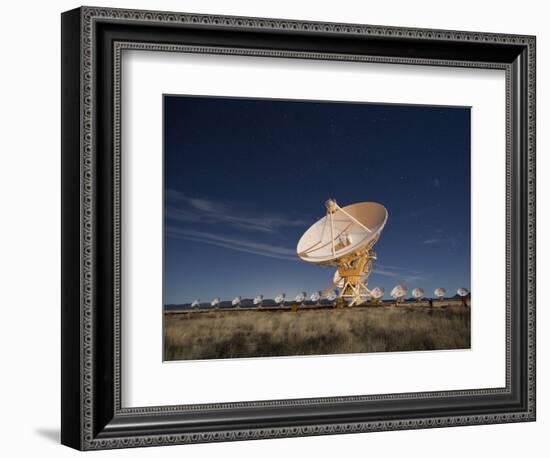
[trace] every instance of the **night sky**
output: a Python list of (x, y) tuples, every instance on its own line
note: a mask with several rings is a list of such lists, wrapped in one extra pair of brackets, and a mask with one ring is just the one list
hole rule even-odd
[(198, 298), (207, 303), (217, 296), (228, 301), (239, 295), (244, 298), (262, 294), (269, 299), (284, 291), (289, 299), (302, 291), (310, 293), (330, 286), (335, 269), (302, 263), (296, 255), (296, 244), (305, 230), (325, 213), (324, 202), (331, 196), (342, 206), (361, 201), (377, 201), (387, 207), (389, 218), (375, 250), (378, 255), (368, 287), (384, 286), (387, 299), (394, 284), (403, 283), (410, 289), (422, 286), (429, 297), (436, 287), (445, 287), (450, 296), (460, 287), (470, 288), (470, 108), (448, 107), (204, 97), (164, 96), (165, 154), (165, 247), (164, 304), (188, 303)]

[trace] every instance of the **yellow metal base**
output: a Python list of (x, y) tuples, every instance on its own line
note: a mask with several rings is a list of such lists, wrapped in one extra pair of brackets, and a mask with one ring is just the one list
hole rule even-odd
[(362, 256), (350, 261), (349, 263), (343, 262), (338, 266), (338, 272), (344, 283), (339, 297), (347, 301), (349, 306), (359, 305), (365, 302), (370, 296), (370, 292), (367, 287), (369, 274), (371, 273), (372, 260), (376, 258), (374, 254), (368, 250)]

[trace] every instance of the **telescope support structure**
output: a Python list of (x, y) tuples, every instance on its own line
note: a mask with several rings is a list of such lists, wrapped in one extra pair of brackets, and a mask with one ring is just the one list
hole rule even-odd
[(340, 298), (346, 300), (348, 306), (360, 305), (366, 301), (370, 296), (370, 291), (367, 287), (368, 282), (368, 278), (371, 272), (372, 262), (377, 257), (370, 251), (349, 264), (343, 263), (338, 266), (338, 272), (344, 283), (339, 295)]
[[(338, 266), (338, 272), (344, 283), (339, 295), (339, 299), (344, 299), (350, 307), (365, 302), (370, 296), (370, 292), (367, 286), (372, 264), (372, 260), (377, 258), (370, 249), (366, 249), (364, 254), (346, 262), (343, 260)], [(339, 206), (333, 199), (329, 199), (326, 204), (327, 214), (327, 218), (331, 227), (331, 240), (333, 257), (336, 251), (333, 223), (333, 215), (336, 211), (340, 211), (365, 231), (371, 233), (371, 229), (367, 227)]]

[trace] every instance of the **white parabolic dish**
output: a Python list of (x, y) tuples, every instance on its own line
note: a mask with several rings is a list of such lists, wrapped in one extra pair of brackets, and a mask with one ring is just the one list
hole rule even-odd
[[(388, 215), (386, 208), (382, 205), (374, 202), (361, 202), (336, 209), (332, 216), (332, 228), (328, 216), (323, 217), (311, 226), (301, 237), (297, 246), (297, 254), (304, 261), (312, 263), (323, 263), (327, 265), (337, 265), (339, 259), (368, 245), (377, 240), (386, 223)], [(333, 239), (336, 242), (333, 254)]]

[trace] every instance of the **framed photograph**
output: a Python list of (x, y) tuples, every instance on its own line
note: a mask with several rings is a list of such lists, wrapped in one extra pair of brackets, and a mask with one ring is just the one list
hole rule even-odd
[(62, 444), (83, 450), (528, 421), (535, 421), (535, 37), (527, 36), (83, 7), (62, 14)]
[[(462, 107), (173, 95), (164, 95), (164, 357), (166, 361), (407, 351), (470, 349), (470, 107)], [(458, 286), (448, 292), (440, 284)], [(341, 198), (350, 204), (340, 207)], [(367, 196), (375, 201), (361, 202)]]

